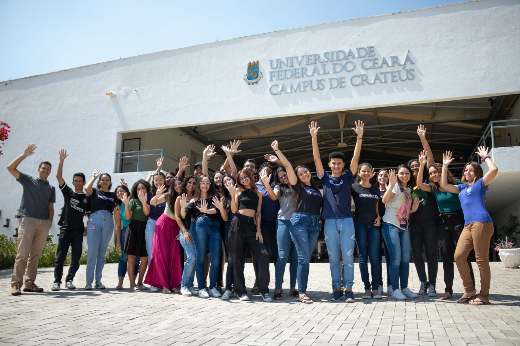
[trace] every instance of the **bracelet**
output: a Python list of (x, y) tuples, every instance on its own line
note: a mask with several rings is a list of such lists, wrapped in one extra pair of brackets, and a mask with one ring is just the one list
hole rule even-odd
[(481, 158), (481, 162), (483, 162), (488, 158), (492, 159), (491, 158), (489, 155), (486, 155)]
[(362, 137), (357, 137), (357, 140), (362, 140)]

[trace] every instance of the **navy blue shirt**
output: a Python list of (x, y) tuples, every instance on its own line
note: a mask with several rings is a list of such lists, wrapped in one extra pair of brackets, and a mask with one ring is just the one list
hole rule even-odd
[[(321, 210), (323, 202), (323, 198), (320, 191), (315, 189), (311, 186), (304, 185), (302, 184), (298, 201), (295, 212), (308, 213), (306, 214), (320, 215)], [(292, 186), (293, 190), (297, 193), (297, 188), (294, 186)]]
[(465, 220), (465, 226), (474, 222), (491, 223), (493, 222), (485, 206), (484, 201), (487, 190), (489, 186), (483, 187), (483, 178), (481, 178), (472, 185), (466, 184), (458, 184), (457, 186), (460, 191), (459, 196)]
[(150, 193), (148, 193), (147, 198), (147, 202), (150, 206), (150, 213), (148, 216), (149, 219), (156, 220), (163, 214), (166, 206), (166, 202), (163, 202), (159, 204), (155, 205), (151, 205), (150, 203), (151, 199), (155, 196)]
[(323, 193), (324, 197), (322, 219), (339, 219), (352, 218), (351, 207), (351, 188), (354, 178), (354, 177), (349, 169), (339, 177), (334, 177), (325, 171), (320, 179), (323, 185)]
[(266, 186), (255, 183), (257, 187), (258, 191), (262, 192), (261, 218), (262, 221), (277, 221), (278, 212), (280, 208), (279, 200), (273, 201), (268, 195), (267, 191)]

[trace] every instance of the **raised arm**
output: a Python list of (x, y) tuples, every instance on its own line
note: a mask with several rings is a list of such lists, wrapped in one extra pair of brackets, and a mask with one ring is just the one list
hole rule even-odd
[(151, 210), (151, 208), (149, 204), (147, 202), (147, 193), (144, 191), (139, 191), (138, 193), (138, 197), (142, 204), (143, 209), (143, 213), (147, 216), (148, 216)]
[(394, 188), (397, 182), (397, 178), (395, 170), (391, 169), (388, 174), (389, 176), (389, 185), (386, 190), (384, 195), (383, 196), (382, 201), (385, 205), (386, 204), (394, 197), (395, 193), (393, 192), (393, 188)]
[(364, 123), (359, 120), (355, 122), (355, 128), (353, 128), (353, 129), (357, 135), (357, 138), (353, 156), (350, 166), (350, 171), (351, 171), (353, 175), (357, 172), (362, 143), (362, 139), (364, 130)]
[(231, 176), (236, 179), (237, 175), (237, 169), (232, 156), (230, 147), (224, 146), (224, 144), (221, 148), (225, 153), (227, 158), (226, 159), (226, 160), (229, 164), (231, 171)]
[(186, 168), (190, 166), (188, 163), (188, 158), (185, 156), (179, 160), (179, 167), (178, 171), (176, 175), (178, 177), (182, 177), (183, 174)]
[(418, 174), (417, 179), (417, 187), (422, 190), (424, 191), (431, 192), (431, 188), (428, 184), (424, 184), (423, 180), (424, 168), (424, 167), (427, 162), (427, 152), (423, 151), (422, 151), (419, 156), (419, 163), (420, 165)]
[(68, 155), (65, 149), (61, 149), (59, 152), (59, 163), (56, 176), (60, 187), (64, 185), (65, 182), (62, 176), (63, 167), (64, 161)]
[(418, 126), (417, 132), (420, 138), (423, 148), (427, 155), (427, 163), (428, 167), (434, 164), (434, 159), (432, 151), (429, 145), (425, 136), (426, 134), (426, 128), (422, 124)]
[[(298, 181), (298, 179), (291, 164), (281, 151), (278, 146), (278, 142), (276, 140), (272, 142), (271, 146), (277, 155), (280, 162), (286, 169), (286, 171), (289, 181), (291, 185), (295, 185)], [(314, 138), (313, 140), (313, 148), (314, 146)], [(319, 160), (320, 164), (321, 162), (321, 157)], [(316, 141), (316, 145), (317, 147), (317, 143)]]
[(34, 143), (33, 144), (29, 144), (24, 151), (22, 155), (19, 156), (14, 160), (7, 166), (8, 171), (18, 180), (20, 175), (20, 173), (17, 168), (20, 163), (27, 157), (33, 154), (37, 147)]
[(270, 185), (271, 175), (267, 175), (265, 170), (264, 170), (260, 173), (259, 177), (262, 182), (266, 188), (267, 193), (271, 200), (277, 200), (279, 196), (277, 196)]
[[(85, 191), (89, 196), (92, 195), (93, 191), (93, 189), (92, 188), (95, 181), (99, 176), (100, 175), (100, 171), (97, 169), (95, 170), (94, 170), (92, 179), (87, 183), (85, 187)], [(125, 216), (126, 214), (126, 209), (125, 211)], [(129, 219), (131, 218), (126, 218)]]
[(238, 211), (238, 197), (237, 195), (238, 193), (236, 185), (233, 185), (232, 182), (229, 182), (226, 186), (226, 187), (228, 190), (231, 197), (231, 209), (232, 213), (237, 213)]
[(125, 209), (124, 216), (126, 220), (130, 220), (132, 217), (133, 213), (130, 209), (129, 206), (130, 196), (127, 194), (125, 192), (121, 201), (125, 205)]
[(167, 193), (165, 194), (166, 189), (167, 189), (165, 185), (161, 185), (156, 191), (156, 195), (152, 197), (152, 198), (150, 201), (150, 205), (156, 205), (165, 202), (168, 197), (169, 199), (169, 193)]
[(262, 197), (262, 193), (258, 191), (257, 193), (259, 198), (259, 200), (255, 217), (256, 221), (257, 231), (256, 236), (256, 240), (259, 240), (260, 243), (263, 244), (263, 238), (261, 232), (261, 226), (260, 228), (261, 222), (261, 211)]
[(321, 127), (317, 127), (317, 122), (313, 120), (309, 126), (309, 128), (312, 140), (313, 156), (317, 172), (319, 178), (323, 177), (324, 171), (318, 146), (317, 137), (318, 132), (320, 128)]
[(188, 204), (187, 201), (187, 196), (184, 192), (180, 198), (180, 214), (182, 218), (182, 219), (186, 219), (186, 208)]
[[(230, 150), (231, 156), (233, 156), (241, 151), (242, 150), (238, 150), (238, 148), (241, 143), (239, 140), (235, 140), (232, 142), (230, 142)], [(229, 160), (226, 157), (226, 160), (224, 164), (224, 169), (226, 172), (226, 173), (231, 175), (236, 179), (236, 176), (233, 176), (231, 170), (231, 168)]]
[(224, 206), (224, 197), (221, 197), (220, 199), (216, 196), (214, 196), (213, 199), (213, 204), (220, 212), (221, 218), (222, 216), (223, 221), (228, 221), (229, 218), (228, 213), (225, 207)]
[(488, 172), (484, 175), (483, 180), (483, 186), (485, 187), (489, 185), (494, 179), (496, 176), (498, 172), (498, 168), (497, 167), (491, 159), (491, 158), (488, 154), (489, 148), (482, 146), (481, 145), (476, 153), (481, 157), (481, 161), (485, 162), (488, 166)]
[(208, 175), (208, 163), (211, 157), (215, 155), (216, 154), (214, 145), (211, 144), (206, 147), (203, 152), (202, 169), (203, 175)]
[(444, 154), (443, 155), (443, 165), (440, 184), (440, 187), (451, 193), (455, 194), (459, 194), (460, 192), (459, 187), (448, 183), (447, 178), (448, 167), (451, 162), (453, 161), (452, 154), (452, 153), (448, 151)]

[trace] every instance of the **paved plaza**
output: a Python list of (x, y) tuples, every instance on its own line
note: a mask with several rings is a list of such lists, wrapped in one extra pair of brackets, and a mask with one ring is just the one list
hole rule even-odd
[[(88, 291), (83, 290), (86, 266), (80, 268), (74, 283), (81, 289), (52, 292), (53, 268), (44, 268), (39, 271), (37, 283), (46, 290), (42, 293), (27, 293), (17, 297), (10, 296), (11, 270), (0, 271), (1, 286), (0, 344), (39, 345), (218, 345), (423, 345), (520, 345), (520, 270), (507, 269), (499, 262), (492, 262), (491, 305), (479, 307), (459, 304), (454, 300), (446, 302), (424, 296), (405, 302), (388, 299), (385, 293), (383, 300), (361, 299), (363, 288), (357, 266), (355, 272), (356, 303), (333, 303), (328, 301), (331, 289), (329, 265), (325, 263), (311, 263), (308, 295), (315, 301), (313, 305), (305, 305), (288, 296), (288, 286), (284, 286), (284, 300), (265, 304), (259, 296), (251, 296), (251, 302), (241, 302), (235, 298), (229, 301), (212, 298), (184, 297), (179, 294), (165, 295), (161, 293), (116, 291), (117, 275), (117, 264), (105, 265), (103, 281), (108, 289)], [(418, 291), (419, 282), (413, 263), (410, 268), (410, 289)], [(249, 288), (254, 282), (252, 266), (249, 262), (246, 266), (246, 282)], [(456, 277), (454, 286), (455, 298), (459, 298), (463, 289), (460, 277)], [(442, 266), (440, 262), (438, 291), (444, 291)], [(274, 287), (274, 266), (271, 265), (271, 295)], [(473, 263), (477, 281), (479, 282), (477, 265)]]

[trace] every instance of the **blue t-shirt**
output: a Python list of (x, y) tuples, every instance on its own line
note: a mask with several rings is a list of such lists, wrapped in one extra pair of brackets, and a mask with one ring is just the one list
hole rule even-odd
[(351, 207), (351, 188), (354, 178), (354, 177), (349, 169), (339, 177), (334, 177), (325, 171), (320, 179), (323, 185), (323, 198), (324, 196), (322, 218), (325, 219), (337, 219), (352, 218)]
[(148, 216), (149, 219), (156, 220), (163, 214), (166, 206), (166, 202), (161, 203), (156, 205), (150, 205), (150, 203), (151, 199), (155, 196), (150, 193), (148, 193), (147, 198), (147, 202), (150, 206), (151, 210), (150, 209), (150, 213)]
[(492, 220), (484, 204), (484, 199), (489, 185), (485, 187), (483, 185), (483, 178), (481, 178), (472, 185), (466, 184), (458, 184), (457, 186), (460, 191), (459, 196), (465, 220), (465, 226), (474, 222), (492, 223)]
[(257, 187), (258, 191), (262, 192), (261, 218), (262, 221), (277, 221), (278, 212), (280, 208), (279, 200), (273, 201), (268, 195), (267, 191), (266, 186), (255, 183)]

